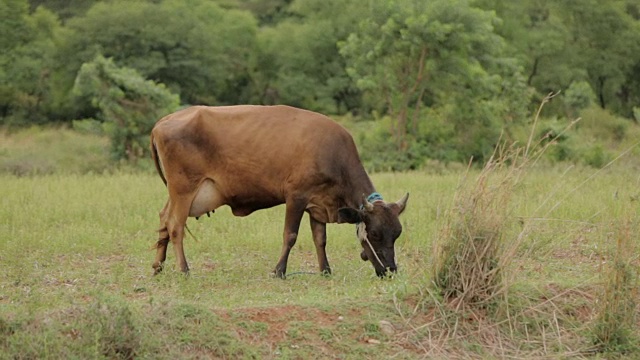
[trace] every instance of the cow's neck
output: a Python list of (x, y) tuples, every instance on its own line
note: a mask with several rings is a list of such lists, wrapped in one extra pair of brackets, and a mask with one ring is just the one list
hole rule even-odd
[(353, 171), (351, 178), (352, 184), (350, 193), (347, 200), (347, 206), (358, 209), (362, 205), (363, 201), (363, 195), (366, 197), (370, 195), (376, 191), (376, 190), (370, 178), (364, 169), (365, 168), (360, 168), (359, 171)]

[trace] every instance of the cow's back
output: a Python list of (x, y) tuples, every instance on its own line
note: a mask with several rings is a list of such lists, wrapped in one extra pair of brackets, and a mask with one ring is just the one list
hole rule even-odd
[(206, 178), (212, 179), (224, 197), (226, 203), (237, 209), (245, 207), (246, 212), (283, 203), (291, 192), (301, 192), (311, 197), (323, 187), (323, 196), (341, 197), (341, 194), (327, 192), (327, 187), (339, 189), (348, 185), (351, 169), (362, 168), (353, 140), (344, 128), (324, 115), (286, 106), (264, 106), (242, 105), (240, 106), (216, 107), (195, 106), (179, 111), (160, 120), (153, 129), (153, 137), (159, 151), (168, 182), (172, 182), (171, 178), (187, 174), (193, 183), (184, 187), (197, 186), (197, 181)]

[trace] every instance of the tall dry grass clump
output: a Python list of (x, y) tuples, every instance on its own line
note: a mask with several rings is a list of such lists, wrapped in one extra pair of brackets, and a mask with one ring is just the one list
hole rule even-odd
[(520, 178), (522, 170), (523, 153), (520, 148), (510, 147), (496, 153), (489, 160), (475, 180), (470, 183), (467, 174), (460, 184), (455, 196), (453, 205), (449, 211), (435, 243), (434, 284), (446, 301), (451, 303), (458, 309), (469, 307), (486, 307), (497, 297), (504, 295), (507, 288), (504, 276), (505, 262), (510, 258), (507, 254), (510, 250), (508, 239), (510, 225), (510, 201)]
[[(523, 145), (514, 144), (497, 146), (493, 154), (475, 179), (469, 179), (469, 170), (462, 179), (454, 196), (453, 204), (447, 214), (434, 243), (433, 280), (436, 289), (445, 300), (456, 309), (486, 308), (500, 299), (506, 300), (510, 281), (505, 271), (513, 258), (529, 227), (524, 223), (519, 233), (514, 231), (517, 224), (512, 215), (513, 203), (512, 199), (526, 172), (541, 156), (555, 139), (546, 137), (534, 142), (535, 129), (542, 107), (557, 94), (549, 94), (542, 102), (535, 117), (527, 144)], [(563, 132), (573, 125), (577, 120), (569, 125)], [(563, 135), (559, 133), (555, 137)]]
[(604, 286), (599, 298), (599, 304), (598, 313), (593, 331), (595, 345), (601, 351), (625, 352), (638, 349), (638, 339), (634, 337), (634, 330), (638, 324), (635, 316), (639, 298), (638, 277), (638, 249), (637, 241), (640, 234), (639, 228), (640, 224), (637, 218), (633, 219), (627, 218), (615, 226), (612, 235), (616, 246), (610, 259), (605, 265), (603, 273)]
[(468, 170), (459, 183), (452, 204), (443, 216), (434, 242), (431, 283), (427, 291), (430, 299), (430, 322), (413, 328), (413, 334), (424, 339), (419, 342), (429, 356), (464, 359), (469, 353), (459, 349), (467, 348), (481, 357), (543, 358), (592, 356), (597, 351), (619, 354), (637, 354), (639, 350), (637, 309), (639, 296), (639, 250), (638, 239), (640, 220), (636, 209), (624, 209), (621, 214), (630, 214), (615, 230), (607, 230), (608, 224), (592, 223), (593, 228), (600, 227), (610, 234), (612, 251), (604, 266), (604, 284), (602, 294), (598, 297), (589, 290), (596, 288), (583, 285), (567, 288), (549, 282), (541, 288), (524, 286), (517, 280), (524, 278), (523, 260), (532, 250), (531, 242), (542, 223), (561, 220), (548, 217), (560, 204), (636, 146), (629, 148), (583, 181), (563, 192), (563, 181), (552, 184), (554, 189), (537, 200), (532, 214), (522, 218), (514, 213), (523, 207), (516, 199), (528, 173), (551, 145), (580, 119), (573, 121), (561, 132), (535, 139), (536, 126), (542, 107), (556, 95), (550, 94), (542, 102), (534, 119), (528, 140), (524, 145), (500, 143), (484, 167), (478, 172)]

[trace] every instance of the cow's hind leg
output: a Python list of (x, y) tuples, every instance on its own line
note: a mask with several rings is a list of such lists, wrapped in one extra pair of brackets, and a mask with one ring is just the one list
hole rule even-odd
[(286, 205), (285, 225), (283, 239), (283, 244), (280, 258), (274, 271), (275, 276), (285, 279), (287, 265), (289, 254), (296, 241), (300, 224), (306, 204), (305, 202), (293, 200), (287, 200)]
[(159, 236), (158, 240), (156, 244), (156, 255), (155, 260), (152, 266), (154, 270), (154, 275), (155, 275), (161, 272), (163, 267), (164, 262), (166, 259), (166, 255), (167, 247), (169, 240), (169, 235), (166, 224), (166, 218), (167, 210), (169, 206), (169, 200), (167, 202), (159, 214), (160, 218), (160, 225)]
[(312, 234), (316, 250), (320, 272), (325, 275), (330, 275), (331, 271), (326, 254), (325, 248), (326, 246), (326, 224), (318, 221), (314, 219), (311, 215), (309, 215)]
[(188, 273), (189, 269), (184, 253), (183, 243), (185, 227), (189, 211), (190, 203), (190, 198), (184, 197), (173, 196), (160, 213), (161, 224), (160, 235), (156, 245), (156, 257), (153, 266), (155, 274), (162, 272), (163, 264), (166, 259), (167, 246), (169, 241), (172, 243), (176, 257), (178, 267), (183, 273)]
[(156, 275), (162, 271), (164, 262), (166, 260), (166, 256), (167, 248), (169, 240), (169, 234), (166, 227), (159, 230), (159, 238), (156, 244), (156, 257), (154, 262), (152, 266), (154, 270), (154, 275)]

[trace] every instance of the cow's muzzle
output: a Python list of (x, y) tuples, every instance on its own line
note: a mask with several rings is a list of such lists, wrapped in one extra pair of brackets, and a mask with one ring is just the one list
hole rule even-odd
[(381, 269), (376, 268), (376, 275), (381, 278), (384, 278), (388, 276), (392, 276), (397, 273), (397, 268), (394, 264), (394, 266)]
[(387, 276), (388, 272), (395, 273), (397, 272), (397, 266), (395, 262), (395, 255), (393, 249), (385, 249), (375, 254), (378, 256), (370, 256), (364, 248), (359, 255), (363, 261), (370, 261), (374, 267), (377, 276), (381, 278)]

